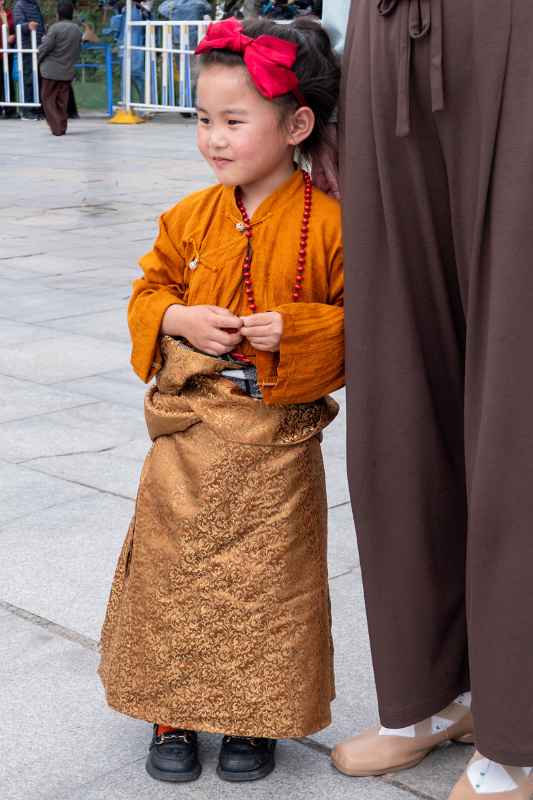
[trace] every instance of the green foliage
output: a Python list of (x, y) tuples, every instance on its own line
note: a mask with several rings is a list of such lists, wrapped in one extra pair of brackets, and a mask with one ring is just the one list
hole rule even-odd
[[(108, 7), (103, 9), (98, 0), (74, 0), (76, 12), (75, 18), (88, 22), (92, 25), (97, 33), (107, 26), (110, 18), (116, 11)], [(51, 24), (56, 18), (56, 14), (57, 0), (39, 0), (47, 25)], [(215, 0), (210, 0), (213, 9), (213, 13), (216, 13), (217, 6), (223, 5), (223, 2)], [(154, 6), (155, 11), (162, 0), (155, 0)], [(10, 0), (13, 5), (15, 0)]]

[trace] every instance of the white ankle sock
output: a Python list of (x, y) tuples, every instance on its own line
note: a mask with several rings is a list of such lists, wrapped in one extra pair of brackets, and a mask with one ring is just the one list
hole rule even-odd
[(379, 731), (379, 735), (388, 736), (397, 736), (407, 738), (413, 738), (418, 735), (438, 734), (455, 724), (457, 721), (457, 707), (462, 705), (465, 709), (469, 709), (471, 705), (471, 693), (467, 692), (460, 695), (447, 707), (440, 713), (413, 725), (397, 729), (381, 727)]
[(467, 776), (476, 794), (480, 795), (501, 793), (515, 790), (526, 781), (533, 772), (533, 767), (516, 767), (503, 765), (479, 755), (479, 757), (474, 757), (467, 768)]

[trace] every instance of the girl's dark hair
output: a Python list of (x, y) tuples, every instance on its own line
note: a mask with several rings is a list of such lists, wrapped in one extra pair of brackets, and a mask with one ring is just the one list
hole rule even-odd
[[(243, 34), (255, 39), (262, 35), (267, 35), (294, 42), (298, 45), (298, 55), (293, 69), (299, 80), (300, 88), (308, 106), (313, 110), (316, 119), (314, 130), (306, 140), (298, 146), (304, 156), (311, 156), (323, 140), (326, 128), (338, 103), (340, 76), (340, 68), (327, 34), (317, 19), (307, 16), (298, 18), (289, 24), (280, 24), (264, 18), (252, 18), (243, 21)], [(205, 66), (217, 64), (232, 66), (243, 66), (243, 55), (227, 50), (213, 50), (202, 54), (199, 59), (200, 69)], [(284, 116), (298, 108), (299, 103), (291, 93), (273, 99), (274, 104), (280, 106)]]

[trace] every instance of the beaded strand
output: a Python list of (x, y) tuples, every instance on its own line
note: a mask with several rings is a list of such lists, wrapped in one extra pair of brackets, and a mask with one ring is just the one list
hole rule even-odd
[[(301, 228), (299, 250), (295, 281), (292, 293), (292, 299), (295, 303), (301, 298), (306, 262), (309, 227), (312, 205), (312, 195), (313, 189), (311, 177), (308, 172), (302, 170), (304, 181), (304, 210)], [(253, 233), (250, 219), (243, 203), (240, 190), (236, 191), (236, 203), (242, 217), (244, 228), (244, 232), (248, 240), (247, 249), (242, 271), (245, 291), (247, 296), (248, 305), (252, 313), (256, 313), (257, 309), (254, 292), (251, 270), (253, 255), (251, 243)]]

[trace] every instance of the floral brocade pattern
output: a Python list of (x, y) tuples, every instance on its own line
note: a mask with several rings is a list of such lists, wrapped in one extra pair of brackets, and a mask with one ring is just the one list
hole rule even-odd
[(334, 695), (326, 555), (327, 509), (324, 474), (318, 435), (336, 414), (336, 404), (329, 399), (301, 406), (269, 406), (240, 392), (232, 382), (216, 375), (228, 364), (195, 353), (166, 338), (162, 347), (166, 362), (146, 401), (147, 422), (154, 444), (144, 464), (134, 517), (119, 559), (102, 632), (100, 672), (110, 706), (131, 716), (185, 728), (239, 735), (284, 738), (308, 735), (330, 723), (330, 702)]

